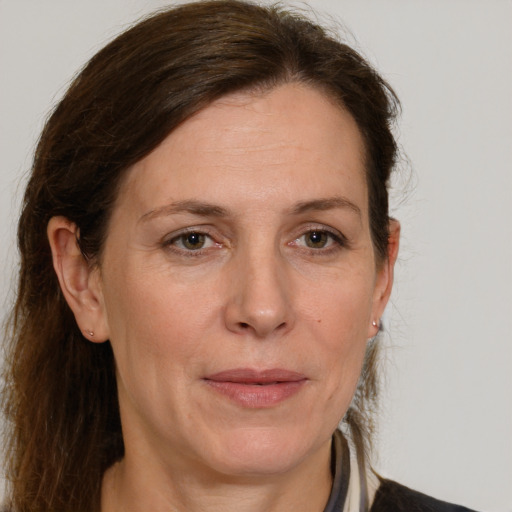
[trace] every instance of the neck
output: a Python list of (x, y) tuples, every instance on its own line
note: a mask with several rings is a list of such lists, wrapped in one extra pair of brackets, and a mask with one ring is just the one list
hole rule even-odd
[(132, 512), (146, 510), (157, 512), (214, 512), (218, 511), (227, 512), (290, 512), (298, 510), (307, 510), (311, 512), (323, 512), (329, 497), (332, 481), (330, 466), (330, 443), (327, 444), (291, 470), (281, 474), (242, 476), (229, 476), (218, 474), (206, 469), (197, 467), (192, 470), (159, 464), (152, 467), (147, 463), (148, 459), (141, 459), (128, 453), (123, 460), (111, 467), (105, 474), (102, 485), (101, 512)]

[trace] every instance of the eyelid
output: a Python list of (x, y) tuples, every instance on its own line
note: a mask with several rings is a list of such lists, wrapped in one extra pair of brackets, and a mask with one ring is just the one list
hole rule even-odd
[(336, 239), (338, 239), (344, 243), (348, 243), (347, 237), (339, 230), (330, 226), (324, 224), (316, 223), (310, 223), (305, 225), (301, 226), (300, 230), (298, 234), (299, 236), (303, 236), (303, 235), (313, 231), (325, 232), (332, 236)]
[[(160, 244), (166, 249), (180, 255), (193, 257), (196, 256), (200, 256), (214, 247), (222, 247), (222, 243), (218, 242), (212, 232), (213, 230), (207, 226), (190, 226), (166, 235)], [(213, 242), (212, 246), (193, 250), (192, 250), (179, 247), (174, 243), (180, 239), (180, 238), (192, 233), (196, 233), (204, 236), (208, 238)]]
[[(180, 255), (193, 257), (202, 255), (216, 248), (224, 247), (229, 240), (219, 242), (217, 238), (222, 238), (215, 235), (216, 231), (210, 226), (198, 225), (188, 227), (178, 230), (166, 235), (160, 244), (166, 249)], [(325, 254), (345, 248), (350, 248), (350, 241), (342, 232), (335, 228), (319, 223), (311, 223), (300, 226), (296, 230), (292, 240), (285, 245), (291, 246), (298, 246), (298, 241), (307, 234), (314, 231), (325, 233), (331, 238), (332, 242), (327, 247), (319, 248), (312, 248), (304, 245), (297, 248), (313, 253), (320, 254)], [(195, 233), (206, 236), (213, 242), (211, 246), (194, 250), (178, 247), (175, 243), (179, 238), (191, 233)]]
[(295, 245), (296, 242), (309, 233), (316, 231), (325, 233), (331, 237), (334, 243), (324, 248), (314, 248), (304, 247), (305, 250), (315, 253), (320, 253), (350, 247), (350, 243), (347, 237), (339, 230), (325, 225), (313, 223), (301, 227), (298, 233), (288, 245)]

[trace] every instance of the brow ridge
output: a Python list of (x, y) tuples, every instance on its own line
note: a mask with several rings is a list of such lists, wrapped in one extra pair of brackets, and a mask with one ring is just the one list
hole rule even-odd
[[(142, 215), (139, 220), (143, 222), (162, 216), (184, 213), (188, 213), (200, 216), (209, 217), (226, 217), (230, 214), (229, 210), (221, 206), (196, 200), (185, 200), (171, 203), (151, 210)], [(296, 215), (306, 213), (310, 211), (322, 211), (339, 208), (350, 209), (360, 217), (362, 216), (361, 209), (354, 203), (345, 197), (337, 196), (332, 197), (315, 199), (307, 201), (301, 201), (292, 207), (291, 213)]]
[(171, 203), (151, 210), (142, 215), (139, 220), (143, 222), (162, 216), (183, 213), (188, 213), (200, 216), (225, 217), (229, 215), (229, 211), (226, 209), (220, 206), (195, 200), (185, 200)]
[(306, 213), (313, 210), (323, 211), (338, 208), (347, 208), (355, 212), (360, 218), (362, 215), (361, 209), (354, 203), (345, 197), (337, 196), (317, 199), (297, 203), (292, 210), (294, 214), (299, 214)]

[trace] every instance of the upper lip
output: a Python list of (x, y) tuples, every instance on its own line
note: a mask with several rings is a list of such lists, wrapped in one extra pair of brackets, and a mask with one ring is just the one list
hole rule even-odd
[(263, 384), (285, 382), (297, 382), (306, 379), (305, 375), (294, 371), (278, 368), (259, 370), (248, 368), (237, 368), (223, 371), (206, 376), (205, 380), (220, 382), (227, 382), (251, 384)]

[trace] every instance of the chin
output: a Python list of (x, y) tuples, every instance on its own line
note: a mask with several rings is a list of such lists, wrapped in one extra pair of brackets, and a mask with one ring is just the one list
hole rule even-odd
[(306, 458), (321, 447), (325, 443), (330, 441), (330, 435), (323, 439), (311, 439), (298, 429), (292, 432), (288, 429), (273, 427), (259, 427), (247, 428), (233, 430), (226, 430), (226, 436), (213, 445), (219, 449), (210, 454), (215, 461), (212, 465), (222, 474), (244, 476), (256, 476), (275, 475), (287, 473), (302, 462)]

